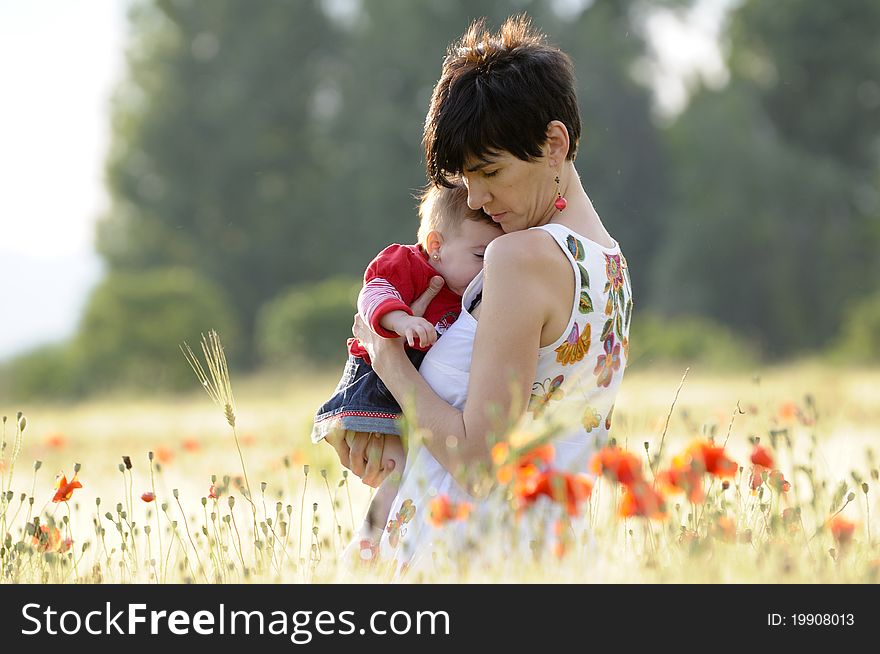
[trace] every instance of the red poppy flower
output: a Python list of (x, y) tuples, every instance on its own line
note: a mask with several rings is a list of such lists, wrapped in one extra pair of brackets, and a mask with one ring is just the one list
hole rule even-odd
[(756, 465), (752, 467), (749, 479), (749, 485), (751, 490), (754, 491), (764, 483), (764, 474), (769, 473), (769, 469), (760, 465)]
[(163, 445), (159, 445), (155, 450), (156, 457), (160, 463), (165, 464), (169, 464), (173, 460), (174, 456), (173, 452), (167, 447)]
[(54, 552), (60, 547), (61, 541), (61, 535), (59, 530), (54, 527), (51, 528), (47, 525), (40, 525), (40, 532), (33, 535), (32, 540), (33, 545), (41, 552)]
[(594, 454), (589, 464), (590, 471), (598, 475), (604, 475), (624, 485), (629, 485), (642, 481), (642, 468), (640, 460), (631, 453), (614, 446), (603, 448)]
[(856, 527), (855, 523), (839, 515), (835, 515), (829, 522), (831, 532), (835, 540), (841, 548), (847, 546), (851, 541)]
[(520, 456), (519, 463), (521, 465), (542, 463), (546, 465), (551, 464), (555, 456), (555, 451), (552, 444), (546, 443), (537, 446), (524, 453)]
[(699, 536), (697, 532), (693, 530), (683, 528), (679, 534), (678, 541), (679, 545), (688, 546), (698, 541)]
[(703, 471), (714, 476), (721, 477), (734, 477), (738, 469), (738, 465), (726, 456), (723, 447), (716, 446), (710, 442), (706, 441), (697, 441), (686, 450), (686, 454), (690, 456), (693, 462), (701, 464)]
[(796, 404), (790, 401), (780, 404), (777, 415), (782, 422), (793, 423), (797, 418), (800, 412)]
[(182, 441), (182, 445), (183, 449), (189, 452), (197, 452), (200, 448), (200, 444), (197, 438), (187, 438)]
[(572, 532), (570, 524), (567, 520), (556, 520), (553, 529), (555, 537), (553, 548), (554, 556), (558, 559), (562, 559), (569, 550), (573, 543)]
[(82, 488), (81, 483), (76, 479), (76, 473), (69, 483), (66, 477), (63, 473), (59, 473), (56, 477), (56, 492), (52, 499), (53, 502), (68, 501), (72, 496), (75, 489)]
[(451, 521), (465, 520), (470, 513), (472, 506), (464, 502), (456, 504), (452, 502), (447, 495), (440, 495), (431, 500), (429, 504), (429, 520), (433, 526), (438, 528)]
[(786, 481), (781, 470), (773, 470), (770, 474), (768, 480), (769, 485), (774, 488), (778, 492), (787, 492), (790, 490), (791, 486), (790, 482)]
[(679, 464), (674, 463), (669, 469), (658, 472), (656, 479), (668, 492), (683, 492), (687, 493), (688, 501), (695, 503), (701, 503), (705, 500), (705, 496), (702, 483), (702, 477), (700, 473), (692, 467), (688, 465)]
[(46, 437), (46, 441), (45, 442), (47, 446), (53, 449), (59, 449), (65, 446), (66, 442), (66, 439), (64, 435), (60, 433), (52, 433)]
[(736, 524), (733, 519), (727, 516), (720, 516), (712, 526), (712, 532), (714, 537), (725, 542), (736, 542)]
[(141, 499), (145, 502), (149, 503), (154, 501), (155, 500), (155, 496), (153, 492), (147, 491), (149, 492), (146, 492), (141, 495)]
[(619, 512), (621, 517), (631, 517), (636, 516), (654, 519), (666, 519), (664, 498), (647, 482), (641, 482), (626, 486), (621, 501)]
[(33, 545), (41, 552), (53, 552), (64, 553), (70, 550), (72, 546), (72, 539), (68, 538), (62, 539), (60, 531), (55, 527), (50, 527), (47, 525), (40, 525), (40, 533), (33, 536), (32, 541)]
[(509, 463), (508, 459), (510, 455), (510, 445), (505, 442), (495, 444), (491, 451), (493, 462), (497, 467), (496, 475), (499, 483), (506, 484), (516, 479), (521, 480), (532, 476), (538, 472), (539, 468), (551, 464), (555, 455), (555, 450), (551, 444), (539, 445), (524, 453), (520, 457), (515, 463)]
[(767, 468), (773, 468), (773, 458), (767, 449), (759, 445), (755, 445), (750, 457), (750, 459), (753, 464)]
[(221, 494), (219, 490), (216, 486), (212, 484), (210, 487), (209, 492), (209, 499), (218, 499), (220, 495)]
[(578, 514), (580, 503), (588, 499), (592, 494), (593, 482), (589, 477), (583, 474), (570, 474), (551, 469), (537, 474), (518, 486), (514, 491), (521, 509), (533, 503), (542, 495), (546, 496), (559, 503), (564, 504), (569, 515), (574, 516)]

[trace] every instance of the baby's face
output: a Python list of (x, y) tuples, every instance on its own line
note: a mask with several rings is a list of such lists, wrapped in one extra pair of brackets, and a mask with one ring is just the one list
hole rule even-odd
[(440, 261), (430, 260), (435, 269), (445, 280), (448, 287), (457, 294), (462, 295), (469, 284), (482, 269), (484, 253), (488, 244), (495, 238), (505, 233), (499, 226), (482, 221), (464, 220), (456, 232), (448, 237), (444, 234), (443, 243), (439, 251)]

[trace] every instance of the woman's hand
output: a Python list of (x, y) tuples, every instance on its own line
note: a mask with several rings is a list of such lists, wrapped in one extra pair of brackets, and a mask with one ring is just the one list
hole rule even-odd
[(360, 314), (356, 314), (351, 332), (369, 354), (371, 365), (381, 379), (384, 367), (390, 365), (399, 365), (403, 359), (408, 361), (404, 351), (404, 338), (385, 338), (375, 333), (365, 321), (361, 318)]
[(346, 435), (346, 442), (349, 446), (350, 450), (351, 471), (361, 479), (363, 483), (372, 487), (377, 488), (394, 469), (395, 465), (393, 461), (389, 462), (389, 468), (382, 468), (383, 456), (386, 438), (397, 438), (383, 434), (348, 431)]
[(382, 467), (386, 442), (385, 438), (397, 438), (399, 442), (399, 437), (373, 433), (338, 430), (327, 435), (325, 439), (336, 451), (342, 465), (350, 470), (366, 484), (372, 487), (377, 487), (394, 471), (396, 466), (395, 461), (389, 460)]
[(429, 283), (429, 286), (424, 293), (415, 300), (410, 307), (414, 316), (423, 316), (429, 304), (433, 300), (443, 287), (445, 283), (444, 279), (440, 275), (432, 277)]

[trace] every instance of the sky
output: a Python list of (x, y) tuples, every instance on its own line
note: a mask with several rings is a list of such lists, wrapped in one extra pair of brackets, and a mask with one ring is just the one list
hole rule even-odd
[[(124, 69), (127, 0), (0, 0), (0, 209), (0, 361), (38, 345), (62, 340), (74, 333), (84, 302), (104, 271), (94, 248), (94, 226), (109, 204), (104, 184), (104, 165), (109, 139), (109, 98)], [(720, 19), (733, 0), (705, 0), (685, 16), (664, 11), (647, 17), (644, 23), (654, 51), (654, 61), (635, 72), (654, 86), (659, 118), (672, 116), (685, 106), (688, 84), (701, 77), (709, 84), (721, 84), (727, 79), (717, 41)]]
[(122, 0), (0, 0), (0, 86), (3, 100), (0, 104), (0, 359), (34, 345), (61, 339), (73, 332), (87, 294), (101, 276), (101, 264), (94, 252), (94, 221), (107, 205), (103, 182), (103, 164), (108, 142), (108, 99), (114, 82), (122, 74), (126, 3)]

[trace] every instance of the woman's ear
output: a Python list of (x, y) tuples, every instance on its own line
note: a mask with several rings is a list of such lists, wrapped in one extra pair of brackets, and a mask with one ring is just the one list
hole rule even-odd
[(554, 168), (566, 160), (570, 147), (569, 135), (565, 124), (558, 120), (553, 120), (548, 123), (546, 132), (545, 153)]
[(443, 238), (439, 231), (433, 230), (426, 235), (424, 246), (430, 258), (434, 260), (439, 259), (439, 252), (443, 244)]

